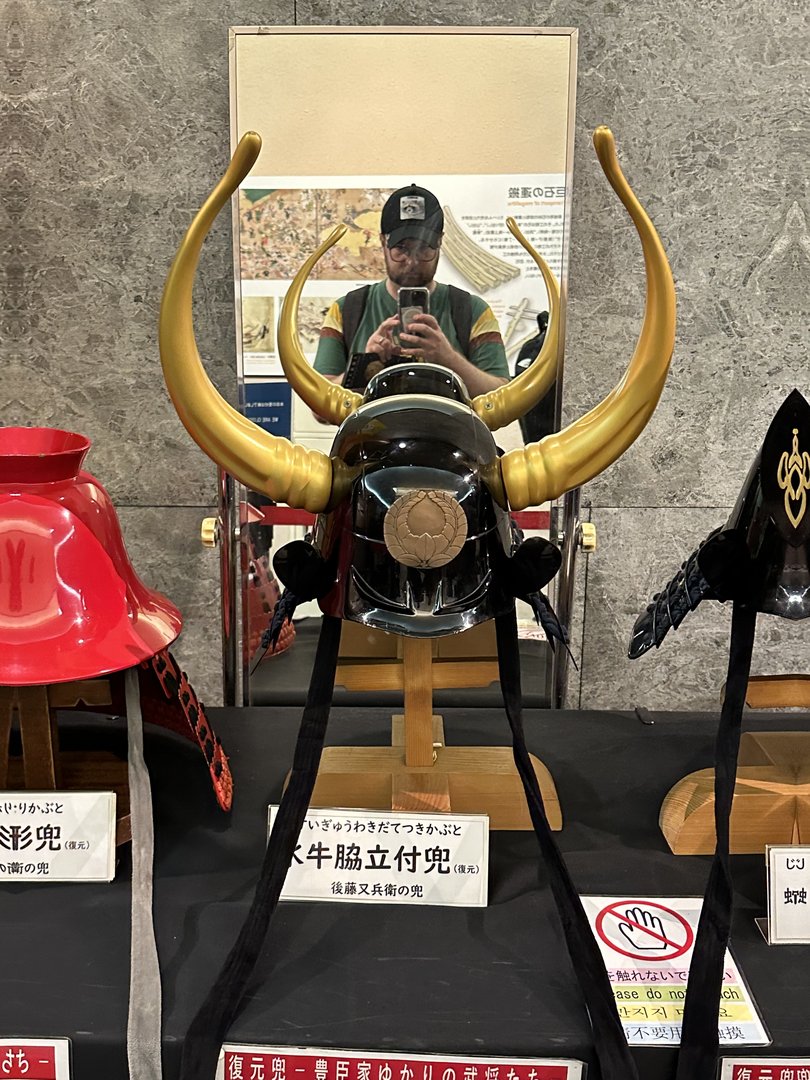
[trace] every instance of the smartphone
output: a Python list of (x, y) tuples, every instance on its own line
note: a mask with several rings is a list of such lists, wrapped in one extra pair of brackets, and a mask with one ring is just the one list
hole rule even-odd
[(429, 313), (429, 290), (424, 287), (400, 287), (398, 291), (398, 311), (401, 330), (407, 332), (410, 323), (416, 314)]

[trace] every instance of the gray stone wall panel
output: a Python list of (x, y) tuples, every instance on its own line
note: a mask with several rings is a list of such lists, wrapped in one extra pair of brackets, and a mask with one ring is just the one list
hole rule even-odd
[[(206, 683), (219, 666), (218, 613), (211, 605), (215, 558), (195, 547), (198, 521), (216, 497), (212, 467), (183, 431), (163, 390), (154, 331), (163, 279), (179, 237), (226, 160), (228, 149), (227, 27), (232, 24), (465, 24), (577, 26), (581, 32), (564, 414), (571, 419), (594, 405), (618, 378), (635, 341), (643, 299), (643, 271), (635, 233), (605, 183), (588, 142), (598, 122), (612, 125), (629, 178), (657, 224), (672, 261), (679, 297), (678, 339), (669, 382), (648, 430), (620, 462), (584, 490), (600, 534), (600, 547), (577, 585), (584, 609), (584, 650), (571, 701), (609, 707), (661, 703), (675, 685), (681, 707), (706, 705), (714, 693), (727, 633), (722, 615), (700, 610), (671, 646), (631, 666), (622, 659), (630, 624), (648, 592), (729, 509), (774, 410), (792, 385), (807, 388), (808, 204), (806, 172), (809, 16), (792, 0), (711, 3), (560, 0), (500, 5), (352, 0), (215, 1), (203, 8), (181, 0), (158, 6), (142, 0), (68, 0), (37, 5), (10, 2), (4, 76), (9, 89), (0, 121), (9, 146), (0, 209), (5, 255), (3, 418), (8, 422), (56, 424), (84, 431), (95, 440), (89, 466), (109, 488), (123, 515), (130, 549), (148, 553), (168, 593), (185, 609), (184, 660), (193, 680)], [(212, 377), (226, 396), (235, 397), (230, 224), (223, 218), (207, 243), (196, 301), (198, 339)], [(774, 627), (757, 644), (778, 662), (786, 641), (801, 659), (801, 628)], [(437, 123), (453, 128), (437, 100)]]

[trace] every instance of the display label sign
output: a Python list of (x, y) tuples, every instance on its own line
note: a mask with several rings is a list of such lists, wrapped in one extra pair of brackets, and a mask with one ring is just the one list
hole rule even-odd
[(723, 1058), (721, 1067), (720, 1080), (810, 1080), (810, 1057), (798, 1058)]
[[(114, 792), (7, 792), (0, 793), (0, 881), (112, 881), (115, 869), (115, 817), (116, 797)], [(5, 1077), (0, 1066), (0, 1079)]]
[[(689, 969), (702, 902), (700, 898), (635, 898), (583, 897), (582, 901), (591, 923), (603, 956), (626, 1037), (630, 1045), (675, 1045), (679, 1043)], [(727, 951), (719, 1015), (719, 1041), (725, 1045), (744, 1044), (767, 1045), (770, 1041), (737, 965)]]
[(225, 1044), (220, 1055), (216, 1080), (580, 1080), (584, 1075), (584, 1064), (570, 1059), (522, 1059), (388, 1053), (288, 1047), (273, 1047)]
[(768, 888), (768, 917), (767, 938), (770, 944), (801, 944), (810, 943), (810, 846), (782, 846), (774, 845), (767, 848)]
[(0, 1039), (0, 1076), (5, 1080), (70, 1080), (69, 1047), (69, 1040), (65, 1039), (24, 1038), (26, 1039)]
[[(307, 812), (281, 896), (288, 900), (315, 900), (345, 902), (425, 904), (468, 907), (486, 907), (487, 899), (489, 831), (487, 815), (438, 814), (434, 815), (401, 812), (312, 808)], [(278, 807), (269, 807), (269, 821), (271, 829)]]

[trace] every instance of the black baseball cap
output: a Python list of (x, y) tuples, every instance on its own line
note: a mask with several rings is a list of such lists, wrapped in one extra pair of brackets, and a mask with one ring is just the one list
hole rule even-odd
[(388, 245), (393, 246), (408, 238), (418, 239), (432, 246), (438, 246), (442, 236), (444, 225), (444, 215), (438, 200), (430, 191), (414, 184), (396, 190), (388, 199), (382, 209), (381, 220), (381, 231), (387, 238)]

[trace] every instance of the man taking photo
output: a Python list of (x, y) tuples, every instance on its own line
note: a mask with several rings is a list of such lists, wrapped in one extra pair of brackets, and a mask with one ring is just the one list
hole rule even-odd
[[(359, 353), (366, 354), (366, 372), (411, 356), (449, 368), (461, 378), (472, 396), (487, 392), (508, 381), (509, 373), (498, 322), (484, 299), (435, 280), (444, 227), (444, 214), (436, 197), (426, 189), (413, 184), (394, 192), (384, 204), (381, 216), (381, 241), (387, 278), (342, 296), (331, 305), (322, 327), (314, 365), (317, 371), (336, 382), (342, 382), (350, 358)], [(399, 288), (427, 288), (429, 295), (429, 313), (416, 314), (405, 329), (400, 328), (398, 309)]]

